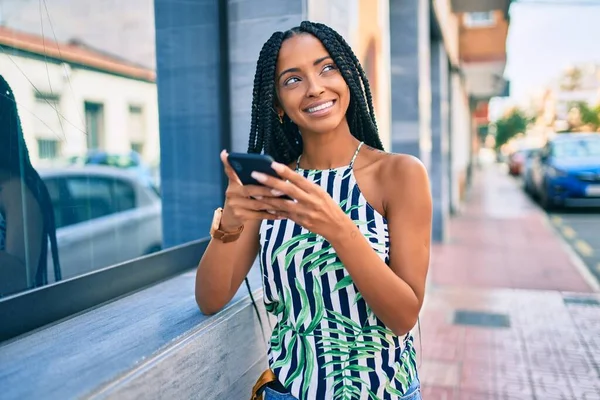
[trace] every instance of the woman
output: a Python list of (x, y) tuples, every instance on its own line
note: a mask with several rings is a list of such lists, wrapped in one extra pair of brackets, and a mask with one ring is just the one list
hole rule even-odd
[(48, 280), (47, 262), (48, 240), (50, 241), (56, 281), (61, 279), (58, 257), (53, 208), (47, 188), (31, 164), (23, 137), (14, 94), (5, 79), (0, 74), (0, 297), (18, 293), (22, 291), (47, 284)]
[[(369, 85), (357, 58), (341, 36), (325, 25), (304, 21), (300, 26), (284, 33), (276, 31), (263, 47), (258, 61), (254, 84), (249, 153), (269, 153), (276, 161), (273, 166), (281, 179), (253, 173), (262, 186), (242, 186), (227, 162), (225, 151), (221, 155), (229, 181), (224, 208), (217, 212), (211, 233), (213, 237), (199, 265), (196, 282), (196, 298), (201, 310), (208, 314), (215, 313), (231, 300), (258, 254), (262, 269), (266, 310), (278, 319), (270, 340), (269, 364), (277, 383), (262, 388), (266, 399), (421, 399), (411, 330), (415, 325), (422, 305), (429, 260), (432, 206), (427, 173), (422, 164), (412, 156), (384, 153), (377, 132)], [(277, 198), (283, 194), (290, 196), (294, 201)]]

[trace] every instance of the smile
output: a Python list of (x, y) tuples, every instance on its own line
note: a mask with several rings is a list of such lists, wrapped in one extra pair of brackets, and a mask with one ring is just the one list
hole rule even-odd
[(327, 102), (305, 109), (304, 111), (310, 114), (321, 113), (319, 112), (324, 112), (334, 106), (335, 101), (327, 101)]

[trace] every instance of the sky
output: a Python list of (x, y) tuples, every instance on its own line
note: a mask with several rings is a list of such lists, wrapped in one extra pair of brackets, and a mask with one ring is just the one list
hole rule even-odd
[[(597, 5), (591, 6), (512, 3), (510, 12), (511, 18), (507, 43), (507, 63), (504, 76), (511, 81), (511, 101), (525, 101), (529, 93), (544, 87), (553, 79), (559, 76), (563, 69), (572, 64), (591, 62), (600, 63), (600, 1), (596, 1)], [(579, 3), (582, 0), (562, 0), (562, 4)]]

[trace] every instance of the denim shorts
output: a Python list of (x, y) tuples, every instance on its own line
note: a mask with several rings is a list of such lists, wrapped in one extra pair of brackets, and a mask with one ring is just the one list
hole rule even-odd
[[(420, 382), (418, 378), (415, 378), (411, 384), (406, 394), (397, 400), (422, 400)], [(297, 400), (295, 397), (288, 393), (280, 393), (272, 389), (267, 387), (264, 391), (264, 400)]]
[(263, 395), (263, 400), (297, 400), (295, 397), (288, 393), (280, 393), (268, 387), (263, 391), (264, 397)]

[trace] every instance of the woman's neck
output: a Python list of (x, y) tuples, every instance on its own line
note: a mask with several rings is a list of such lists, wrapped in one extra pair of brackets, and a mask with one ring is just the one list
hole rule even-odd
[(315, 169), (322, 170), (335, 168), (348, 165), (359, 144), (359, 140), (354, 137), (348, 129), (326, 134), (318, 134), (314, 133), (308, 134), (303, 134), (303, 151), (300, 164), (300, 167), (304, 169)]

